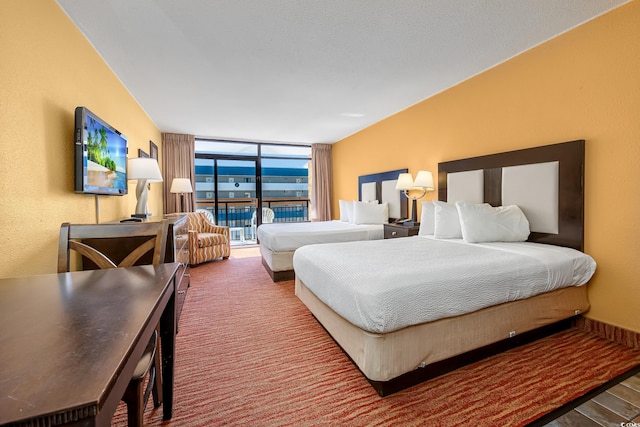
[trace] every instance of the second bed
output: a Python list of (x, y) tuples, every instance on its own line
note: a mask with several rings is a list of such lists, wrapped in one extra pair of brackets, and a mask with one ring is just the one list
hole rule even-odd
[(263, 224), (258, 227), (257, 234), (263, 265), (274, 282), (294, 279), (293, 256), (296, 249), (311, 244), (384, 239), (384, 224), (396, 218), (405, 218), (407, 214), (407, 198), (395, 188), (399, 173), (407, 172), (407, 168), (385, 172), (358, 176), (358, 187), (359, 201), (341, 201), (341, 219), (329, 221)]

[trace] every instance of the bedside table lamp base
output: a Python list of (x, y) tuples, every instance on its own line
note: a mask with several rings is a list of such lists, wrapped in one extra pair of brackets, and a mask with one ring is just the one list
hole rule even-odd
[[(415, 226), (420, 224), (417, 220), (417, 198), (413, 197), (410, 197), (412, 201), (412, 205), (411, 220), (405, 223), (405, 225), (410, 226)], [(423, 194), (421, 197), (425, 196)]]

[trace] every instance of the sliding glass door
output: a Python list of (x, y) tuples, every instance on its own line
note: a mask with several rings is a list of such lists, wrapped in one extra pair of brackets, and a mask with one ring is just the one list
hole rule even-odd
[(216, 224), (230, 227), (232, 243), (237, 244), (250, 243), (252, 232), (256, 225), (254, 216), (257, 206), (257, 161), (252, 159), (210, 158), (195, 158), (196, 178), (196, 200), (197, 208), (209, 211), (216, 220)]
[(217, 163), (218, 201), (218, 216), (220, 223), (229, 226), (232, 236), (232, 240), (247, 244), (247, 236), (254, 236), (255, 218), (254, 213), (257, 207), (256, 178), (257, 162), (252, 160), (219, 159)]

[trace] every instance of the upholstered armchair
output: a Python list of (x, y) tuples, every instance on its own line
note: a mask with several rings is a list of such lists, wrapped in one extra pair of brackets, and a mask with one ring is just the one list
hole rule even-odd
[(194, 265), (219, 258), (227, 259), (230, 255), (230, 233), (228, 227), (215, 225), (209, 221), (205, 213), (197, 212), (188, 212), (187, 216), (189, 240), (189, 251), (190, 265)]

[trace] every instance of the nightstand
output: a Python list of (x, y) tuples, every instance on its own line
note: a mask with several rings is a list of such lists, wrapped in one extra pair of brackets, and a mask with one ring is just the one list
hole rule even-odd
[(384, 224), (384, 239), (397, 238), (402, 237), (406, 237), (418, 235), (419, 229), (419, 225), (388, 224)]

